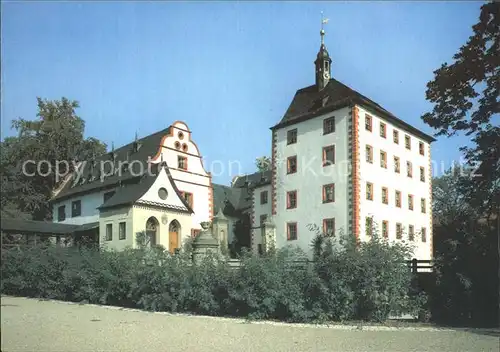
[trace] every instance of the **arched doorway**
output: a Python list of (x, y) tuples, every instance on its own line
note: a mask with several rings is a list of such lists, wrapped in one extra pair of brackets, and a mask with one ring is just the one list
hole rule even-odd
[(174, 254), (175, 250), (176, 249), (180, 247), (179, 242), (181, 227), (178, 221), (174, 220), (170, 223), (169, 228), (169, 249), (170, 253)]
[(158, 220), (154, 217), (151, 217), (147, 220), (146, 225), (146, 246), (148, 247), (152, 247), (156, 245), (157, 243), (157, 239), (159, 228), (159, 224)]

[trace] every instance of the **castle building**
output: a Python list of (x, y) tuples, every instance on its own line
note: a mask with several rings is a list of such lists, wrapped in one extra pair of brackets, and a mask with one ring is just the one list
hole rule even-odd
[[(269, 219), (276, 227), (276, 247), (295, 245), (311, 253), (311, 242), (318, 231), (328, 236), (338, 236), (341, 232), (353, 234), (359, 241), (369, 241), (375, 231), (392, 242), (407, 241), (415, 246), (414, 257), (424, 260), (432, 258), (431, 158), (430, 144), (434, 139), (391, 113), (380, 105), (331, 77), (332, 61), (324, 42), (325, 31), (321, 29), (321, 46), (315, 60), (315, 84), (298, 90), (282, 119), (272, 127), (272, 167), (269, 171), (236, 177), (230, 186), (213, 184), (211, 174), (205, 170), (200, 151), (192, 138), (192, 133), (184, 122), (175, 122), (169, 128), (135, 141), (96, 159), (85, 163), (83, 168), (70, 177), (52, 199), (54, 221), (81, 226), (81, 231), (98, 238), (104, 246), (117, 249), (136, 246), (137, 233), (144, 233), (150, 244), (161, 244), (173, 252), (187, 237), (197, 235), (202, 221), (210, 221), (218, 213), (229, 221), (225, 241), (230, 244), (236, 239), (258, 252), (263, 251), (262, 224)], [(109, 163), (109, 171), (95, 166)]]

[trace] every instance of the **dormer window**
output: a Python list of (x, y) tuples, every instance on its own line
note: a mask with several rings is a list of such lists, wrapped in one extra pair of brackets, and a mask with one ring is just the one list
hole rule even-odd
[(132, 153), (138, 152), (142, 145), (142, 143), (141, 143), (136, 140), (135, 142), (134, 140), (132, 151), (134, 152)]

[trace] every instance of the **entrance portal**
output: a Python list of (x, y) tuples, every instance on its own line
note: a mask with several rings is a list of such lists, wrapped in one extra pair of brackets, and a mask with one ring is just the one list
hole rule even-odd
[(175, 249), (179, 248), (179, 246), (180, 230), (181, 230), (179, 222), (176, 220), (174, 220), (170, 223), (169, 228), (169, 250), (171, 254), (174, 254), (175, 250)]

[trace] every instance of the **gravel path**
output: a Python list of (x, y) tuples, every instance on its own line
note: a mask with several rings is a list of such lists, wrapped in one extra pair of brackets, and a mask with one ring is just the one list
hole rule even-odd
[(188, 351), (192, 352), (241, 351), (272, 352), (287, 351), (340, 351), (344, 352), (361, 351), (440, 351), (499, 351), (499, 335), (446, 330), (438, 331), (430, 329), (373, 331), (359, 330), (351, 330), (347, 327), (328, 328), (302, 325), (263, 323), (245, 323), (243, 320), (162, 314), (87, 305), (82, 305), (23, 298), (2, 297), (1, 304), (1, 350), (5, 352), (26, 351), (62, 351), (66, 352), (75, 351), (142, 351), (146, 352), (165, 351)]

